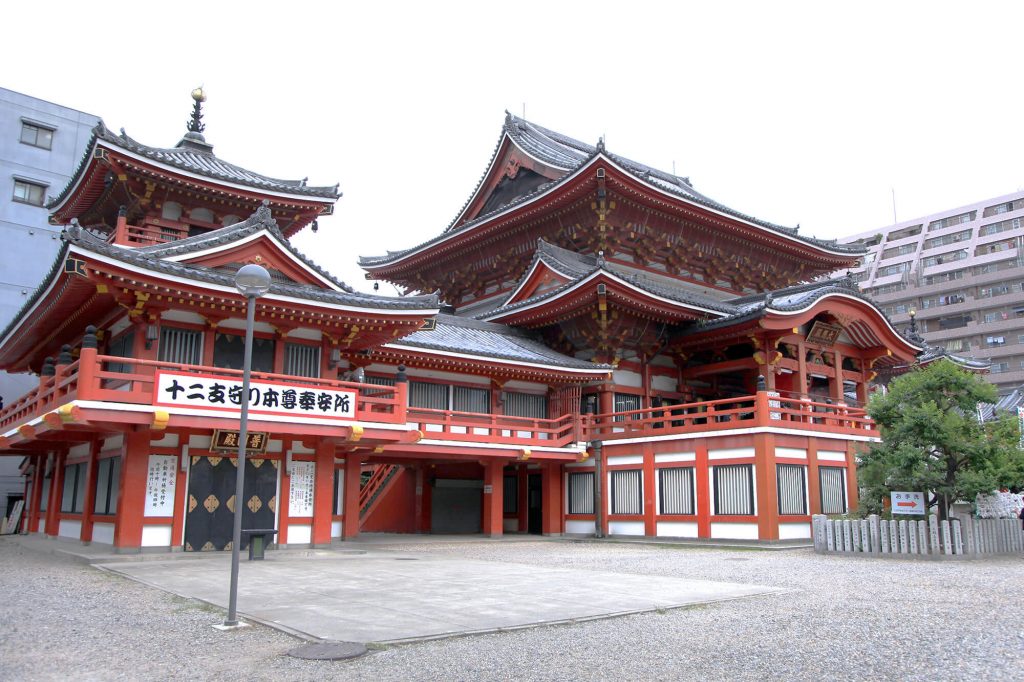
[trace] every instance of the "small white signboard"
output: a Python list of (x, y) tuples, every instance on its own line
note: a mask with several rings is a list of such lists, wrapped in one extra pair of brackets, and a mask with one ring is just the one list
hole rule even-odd
[(891, 492), (891, 504), (892, 514), (897, 515), (926, 515), (926, 510), (924, 493), (918, 492)]
[(144, 513), (145, 517), (169, 517), (174, 515), (174, 502), (177, 472), (179, 459), (177, 455), (149, 455)]
[[(251, 414), (337, 419), (354, 419), (356, 410), (356, 392), (348, 390), (340, 390), (253, 380), (250, 384), (249, 409)], [(240, 413), (242, 381), (209, 375), (162, 371), (157, 371), (154, 404), (159, 406), (197, 408), (227, 412), (233, 415)]]
[(293, 461), (290, 468), (289, 517), (313, 517), (315, 462)]

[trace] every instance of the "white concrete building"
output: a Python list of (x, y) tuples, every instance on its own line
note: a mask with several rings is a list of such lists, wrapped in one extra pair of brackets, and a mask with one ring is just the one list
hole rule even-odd
[(841, 239), (840, 243), (861, 243), (870, 249), (859, 268), (852, 271), (862, 290), (872, 296), (897, 326), (906, 327), (914, 310), (919, 328), (928, 343), (965, 357), (989, 360), (993, 364), (987, 377), (1005, 396), (1024, 382), (1024, 205), (1024, 191), (949, 210)]

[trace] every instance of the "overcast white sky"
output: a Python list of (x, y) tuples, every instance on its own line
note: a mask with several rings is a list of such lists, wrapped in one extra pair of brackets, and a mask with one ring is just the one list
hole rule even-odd
[(192, 88), (201, 83), (207, 89), (206, 136), (221, 158), (265, 174), (329, 185), (340, 181), (343, 196), (316, 236), (307, 231), (296, 239), (297, 246), (350, 284), (367, 288), (355, 258), (413, 246), (441, 232), (471, 193), (499, 137), (505, 108), (544, 126), (592, 143), (605, 134), (610, 151), (690, 178), (698, 190), (738, 210), (826, 239), (892, 224), (894, 199), (900, 221), (1024, 188), (1022, 3), (800, 2), (518, 2), (292, 3), (98, 2), (15, 3), (5, 8), (1, 86), (92, 113), (147, 145), (173, 146), (185, 131)]

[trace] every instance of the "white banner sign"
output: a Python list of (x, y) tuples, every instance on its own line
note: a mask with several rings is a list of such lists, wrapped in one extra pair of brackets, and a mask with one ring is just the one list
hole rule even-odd
[[(353, 419), (355, 415), (356, 392), (352, 391), (317, 388), (309, 386), (251, 381), (249, 393), (249, 414), (289, 416), (300, 416), (332, 419)], [(157, 371), (154, 405), (208, 409), (236, 413), (240, 412), (242, 381), (207, 375)]]
[(178, 455), (149, 455), (144, 517), (166, 517), (173, 516), (175, 491), (178, 463)]
[(315, 462), (293, 461), (291, 465), (290, 476), (289, 505), (288, 515), (292, 517), (313, 517)]
[(922, 515), (926, 514), (924, 493), (918, 492), (891, 492), (891, 504), (892, 514), (917, 515)]

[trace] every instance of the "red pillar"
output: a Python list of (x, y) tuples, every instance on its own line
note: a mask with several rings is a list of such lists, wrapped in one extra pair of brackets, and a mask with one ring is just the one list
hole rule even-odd
[(696, 502), (698, 533), (698, 538), (711, 538), (711, 506), (710, 475), (707, 442), (699, 441), (695, 449), (695, 469), (697, 497)]
[(59, 518), (62, 502), (64, 471), (66, 452), (56, 453), (55, 458), (45, 522), (45, 534), (55, 537), (59, 534)]
[(41, 509), (41, 501), (46, 465), (50, 454), (35, 457), (33, 476), (31, 484), (31, 493), (29, 498), (30, 508), (26, 514), (27, 523), (26, 528), (27, 533), (39, 533)]
[(657, 537), (656, 516), (657, 510), (654, 456), (649, 445), (643, 454), (643, 483), (642, 488), (643, 492), (644, 532), (645, 536), (652, 537)]
[(842, 363), (843, 363), (843, 357), (841, 353), (838, 349), (834, 349), (834, 355), (833, 353), (835, 375), (831, 387), (831, 397), (835, 403), (845, 403)]
[(91, 543), (93, 528), (93, 514), (95, 506), (95, 495), (98, 464), (98, 455), (103, 442), (95, 439), (90, 445), (90, 453), (87, 466), (85, 498), (83, 507), (80, 540), (85, 543)]
[(358, 537), (360, 524), (360, 509), (359, 505), (361, 464), (359, 454), (349, 452), (346, 456), (344, 468), (343, 491), (343, 540)]
[(558, 536), (564, 532), (563, 477), (563, 468), (561, 464), (556, 462), (542, 464), (542, 533), (547, 536)]
[(757, 492), (757, 503), (756, 508), (758, 528), (758, 538), (762, 540), (777, 540), (779, 536), (779, 524), (775, 451), (775, 434), (756, 434), (754, 438), (755, 460), (755, 488)]
[(141, 546), (148, 470), (148, 455), (150, 436), (149, 431), (129, 431), (125, 435), (121, 464), (115, 533), (114, 541), (115, 551), (140, 550)]
[(815, 437), (809, 437), (807, 441), (807, 452), (808, 470), (807, 468), (808, 484), (809, 514), (814, 515), (821, 513), (820, 484), (817, 453), (818, 449), (817, 444), (819, 440)]
[(503, 479), (504, 461), (493, 460), (484, 465), (483, 496), (483, 534), (488, 537), (501, 537), (503, 533)]
[[(311, 541), (314, 547), (328, 547), (331, 542), (331, 528), (333, 517), (332, 505), (333, 501), (334, 467), (335, 443), (322, 439), (316, 446), (315, 464), (314, 503), (311, 536)], [(358, 491), (356, 496), (358, 504)]]
[(847, 489), (848, 511), (855, 511), (858, 506), (859, 498), (856, 461), (854, 453), (855, 442), (848, 442), (846, 462), (847, 470)]
[(529, 530), (528, 525), (529, 503), (529, 477), (530, 471), (526, 465), (519, 465), (514, 470), (514, 474), (517, 479), (517, 490), (518, 494), (517, 501), (517, 531), (521, 533), (525, 533)]

